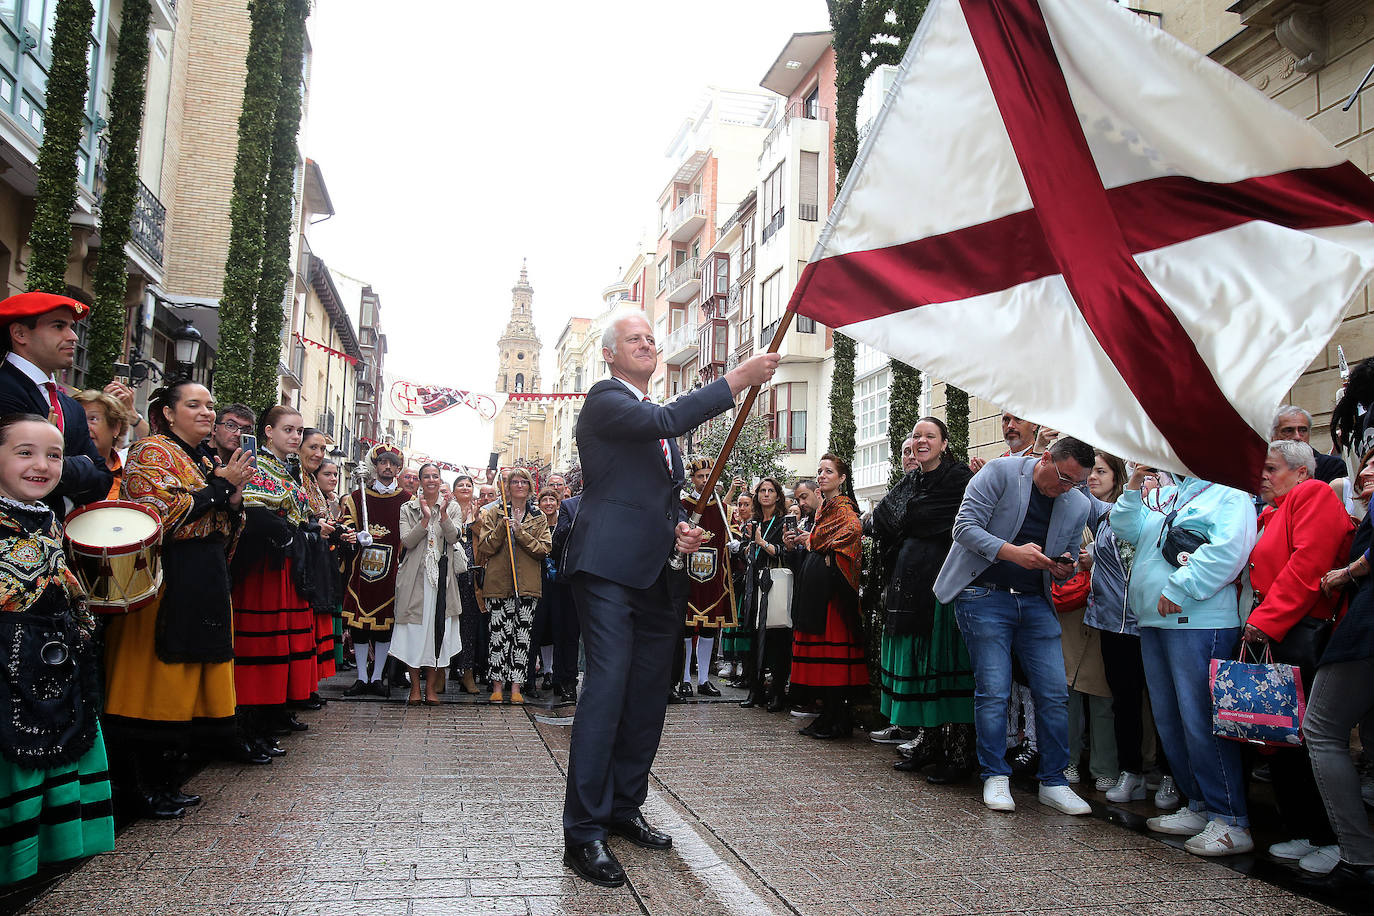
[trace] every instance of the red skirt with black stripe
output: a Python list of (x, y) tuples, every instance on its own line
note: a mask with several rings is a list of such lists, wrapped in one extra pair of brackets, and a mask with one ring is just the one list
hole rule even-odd
[(870, 683), (861, 633), (852, 621), (852, 615), (844, 609), (837, 599), (832, 599), (827, 608), (824, 633), (817, 635), (793, 630), (793, 656), (790, 681), (792, 686), (812, 689), (821, 688), (866, 689)]
[(277, 705), (292, 700), (305, 700), (319, 686), (314, 613), (297, 591), (292, 578), (292, 564), (288, 559), (279, 570), (265, 562), (237, 581), (232, 592), (235, 654), (234, 672), (237, 701), (240, 705)]
[(317, 676), (320, 681), (336, 675), (334, 620), (333, 615), (328, 613), (324, 614), (314, 613), (316, 655), (317, 665)]

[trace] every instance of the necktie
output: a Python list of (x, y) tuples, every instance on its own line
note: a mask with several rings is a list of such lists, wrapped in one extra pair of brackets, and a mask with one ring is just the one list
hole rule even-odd
[(64, 432), (64, 420), (60, 404), (57, 393), (57, 387), (55, 382), (49, 381), (44, 383), (48, 393), (48, 397), (51, 407), (49, 421), (58, 428), (59, 432)]
[[(659, 439), (665, 461), (670, 474), (672, 469), (671, 456), (668, 443), (666, 439)], [(650, 397), (646, 396), (642, 400), (649, 403)]]

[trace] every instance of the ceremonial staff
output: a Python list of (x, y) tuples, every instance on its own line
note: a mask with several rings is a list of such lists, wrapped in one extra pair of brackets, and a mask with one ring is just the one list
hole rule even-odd
[(369, 547), (372, 542), (368, 517), (367, 495), (366, 491), (367, 483), (366, 471), (361, 464), (354, 470), (359, 482), (361, 528), (357, 533), (356, 541), (359, 547)]
[[(688, 521), (689, 526), (696, 527), (709, 504), (709, 500), (725, 468), (725, 461), (731, 452), (761, 389), (762, 385), (754, 385), (747, 391), (743, 404), (738, 408), (733, 425), (723, 444), (719, 455), (713, 463), (709, 477), (699, 494)], [(770, 354), (778, 352), (780, 345), (792, 322), (795, 313), (789, 308), (780, 318), (777, 329), (766, 352)], [(685, 556), (676, 549), (668, 564), (674, 569), (682, 569), (685, 564)]]
[(501, 501), (503, 513), (507, 521), (506, 527), (512, 578), (512, 592), (518, 606), (519, 601), (518, 580), (514, 553), (515, 543), (514, 534), (509, 524), (511, 519), (506, 494), (506, 484), (509, 478), (501, 482), (497, 486)]

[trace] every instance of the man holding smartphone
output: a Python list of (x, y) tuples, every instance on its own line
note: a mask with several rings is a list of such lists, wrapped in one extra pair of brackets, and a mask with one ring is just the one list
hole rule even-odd
[(1066, 678), (1060, 639), (1060, 627), (1051, 597), (1051, 583), (1072, 576), (1083, 529), (1109, 508), (1082, 489), (1096, 458), (1091, 445), (1062, 436), (1040, 457), (1009, 456), (989, 462), (970, 482), (953, 527), (954, 542), (935, 583), (935, 594), (942, 603), (954, 602), (959, 628), (967, 644), (975, 675), (975, 721), (978, 759), (984, 781), (984, 802), (992, 810), (1011, 811), (1015, 808), (1009, 789), (1010, 766), (1005, 758), (1006, 711), (1012, 683), (1012, 650), (1016, 652), (1032, 688), (1040, 754), (1039, 801), (1066, 814), (1089, 814), (1091, 808), (1069, 788), (1064, 772), (1069, 764)]

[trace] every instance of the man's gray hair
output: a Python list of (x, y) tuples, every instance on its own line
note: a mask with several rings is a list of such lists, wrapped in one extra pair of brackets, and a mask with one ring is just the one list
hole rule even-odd
[(1289, 469), (1295, 470), (1305, 466), (1310, 476), (1315, 474), (1317, 463), (1315, 453), (1311, 446), (1307, 443), (1296, 440), (1275, 440), (1270, 442), (1268, 448), (1271, 453), (1277, 453), (1284, 461)]
[(612, 356), (616, 354), (618, 340), (617, 327), (620, 322), (632, 317), (639, 317), (648, 322), (648, 317), (644, 311), (636, 309), (623, 309), (614, 313), (611, 317), (602, 333), (601, 342), (602, 349), (610, 349)]
[(1271, 427), (1271, 434), (1275, 434), (1278, 432), (1282, 419), (1288, 415), (1299, 414), (1303, 416), (1310, 430), (1313, 422), (1313, 417), (1307, 410), (1299, 406), (1291, 404), (1287, 404), (1279, 408), (1274, 415)]

